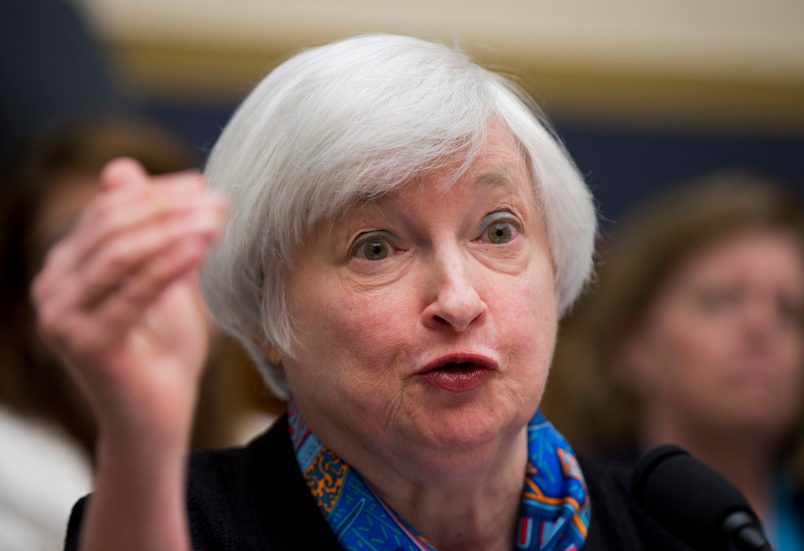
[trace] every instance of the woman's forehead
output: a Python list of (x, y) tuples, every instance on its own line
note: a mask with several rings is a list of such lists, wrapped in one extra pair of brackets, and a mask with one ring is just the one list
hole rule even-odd
[(460, 199), (473, 199), (501, 204), (517, 204), (521, 210), (536, 214), (539, 210), (535, 184), (529, 161), (521, 145), (505, 126), (495, 123), (489, 123), (484, 144), (468, 165), (466, 158), (458, 156), (444, 160), (435, 167), (424, 169), (407, 181), (388, 186), (382, 193), (374, 193), (368, 196), (361, 195), (358, 187), (354, 196), (334, 215), (316, 223), (312, 229), (313, 233), (341, 230), (367, 219), (375, 220), (394, 213), (404, 214), (417, 206), (434, 204), (442, 207), (451, 206)]
[(462, 198), (486, 199), (507, 202), (535, 202), (530, 176), (526, 172), (513, 170), (505, 166), (495, 166), (487, 170), (469, 171), (456, 179), (442, 176), (438, 174), (432, 174), (414, 179), (397, 187), (385, 194), (371, 199), (358, 200), (346, 209), (345, 215), (354, 215), (361, 212), (372, 213), (398, 209), (403, 211), (417, 204), (435, 203), (444, 207)]
[(369, 198), (356, 198), (352, 205), (359, 208), (373, 204), (384, 204), (398, 202), (417, 194), (442, 195), (448, 197), (453, 194), (469, 192), (493, 191), (499, 194), (509, 193), (513, 196), (526, 192), (531, 195), (535, 187), (526, 154), (520, 144), (504, 126), (490, 122), (485, 143), (467, 167), (467, 158), (458, 156), (441, 162), (437, 168), (424, 169), (408, 181), (392, 187), (384, 194)]

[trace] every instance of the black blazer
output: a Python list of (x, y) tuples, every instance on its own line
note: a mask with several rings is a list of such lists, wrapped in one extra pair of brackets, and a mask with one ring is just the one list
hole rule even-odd
[[(287, 419), (283, 416), (268, 430), (245, 447), (197, 453), (190, 456), (188, 475), (188, 507), (193, 550), (269, 551), (340, 551), (341, 547), (313, 499), (298, 467), (290, 439)], [(689, 551), (683, 545), (633, 506), (627, 492), (628, 471), (619, 468), (581, 460), (581, 466), (588, 485), (592, 508), (590, 529), (584, 551)], [(81, 521), (87, 497), (76, 504), (69, 522), (65, 550), (77, 550)]]

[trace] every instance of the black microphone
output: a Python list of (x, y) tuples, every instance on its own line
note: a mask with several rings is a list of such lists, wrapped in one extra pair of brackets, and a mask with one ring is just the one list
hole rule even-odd
[(740, 492), (729, 481), (681, 448), (665, 444), (649, 452), (636, 464), (631, 481), (631, 493), (637, 504), (667, 529), (695, 549), (703, 551), (729, 550), (750, 551), (772, 551), (756, 515)]

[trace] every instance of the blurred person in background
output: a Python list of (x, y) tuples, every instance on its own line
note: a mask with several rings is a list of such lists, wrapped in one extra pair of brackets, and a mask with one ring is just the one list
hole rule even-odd
[[(120, 156), (135, 157), (154, 174), (184, 170), (196, 165), (196, 159), (181, 142), (156, 124), (133, 118), (105, 118), (76, 123), (52, 131), (24, 146), (0, 169), (3, 185), (0, 189), (0, 260), (4, 268), (4, 283), (0, 299), (0, 386), (0, 483), (0, 549), (52, 549), (61, 546), (69, 511), (76, 499), (90, 490), (90, 475), (96, 441), (95, 422), (85, 398), (37, 336), (29, 291), (33, 277), (40, 268), (47, 250), (71, 228), (79, 214), (100, 191), (98, 174), (107, 161)], [(212, 342), (196, 416), (192, 442), (193, 449), (229, 446), (247, 441), (284, 410), (284, 403), (266, 391), (252, 365), (235, 341), (217, 334)]]
[(793, 468), (797, 448), (801, 448), (804, 407), (804, 210), (800, 197), (788, 196), (760, 178), (740, 173), (722, 173), (659, 198), (619, 226), (604, 246), (597, 281), (561, 328), (545, 410), (582, 450), (631, 462), (642, 452), (665, 442), (683, 446), (730, 479), (742, 491), (759, 514), (779, 551), (804, 550), (804, 495), (800, 469)]
[[(130, 100), (121, 94), (105, 51), (75, 3), (63, 0), (6, 0), (0, 3), (0, 78), (4, 84), (0, 96), (0, 250), (3, 272), (0, 306), (4, 315), (0, 332), (0, 484), (0, 550), (56, 549), (62, 545), (69, 510), (77, 498), (89, 491), (97, 429), (84, 397), (37, 338), (29, 296), (30, 281), (41, 265), (46, 250), (71, 227), (76, 216), (99, 191), (98, 172), (112, 157), (135, 156), (153, 173), (173, 172), (197, 165), (198, 158), (171, 134), (142, 118)], [(264, 390), (234, 341), (216, 337), (204, 377), (192, 444), (195, 449), (241, 443), (256, 432), (254, 420), (276, 415), (284, 406)]]
[[(30, 282), (50, 245), (68, 231), (77, 215), (99, 191), (98, 171), (113, 157), (135, 156), (155, 174), (195, 167), (199, 159), (164, 129), (144, 120), (118, 88), (107, 54), (75, 3), (63, 0), (6, 0), (0, 3), (0, 76), (4, 85), (0, 94), (0, 257), (4, 271), (0, 305), (4, 314), (0, 334), (0, 480), (0, 550), (47, 550), (61, 547), (69, 510), (77, 498), (89, 491), (97, 427), (84, 398), (36, 336), (29, 294)], [(254, 420), (274, 416), (284, 406), (265, 391), (234, 341), (216, 338), (204, 379), (192, 443), (194, 448), (218, 447), (242, 442), (256, 432)]]
[(95, 424), (85, 399), (36, 335), (33, 311), (29, 296), (30, 283), (49, 247), (69, 230), (78, 214), (99, 192), (98, 171), (109, 159), (122, 155), (135, 156), (156, 173), (185, 169), (193, 165), (194, 161), (182, 144), (155, 126), (131, 120), (107, 119), (72, 125), (45, 135), (23, 147), (0, 171), (3, 184), (0, 189), (0, 260), (4, 268), (4, 283), (0, 299), (0, 420), (0, 549), (53, 549), (61, 545), (69, 511), (76, 498), (89, 491), (91, 466), (96, 434)]

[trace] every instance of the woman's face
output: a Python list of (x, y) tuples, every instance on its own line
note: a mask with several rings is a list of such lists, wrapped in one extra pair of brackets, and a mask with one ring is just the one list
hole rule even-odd
[(490, 125), (487, 144), (471, 167), (450, 190), (439, 187), (443, 174), (435, 173), (408, 184), (380, 200), (354, 207), (334, 224), (316, 232), (298, 251), (288, 288), (290, 310), (298, 340), (294, 358), (282, 358), (294, 396), (311, 427), (322, 440), (355, 465), (367, 456), (389, 462), (435, 459), (442, 451), (457, 459), (461, 453), (490, 452), (502, 441), (519, 435), (540, 401), (553, 349), (557, 322), (553, 267), (542, 218), (538, 212), (525, 159), (515, 141), (500, 126)]
[(800, 243), (791, 235), (780, 232), (755, 230), (734, 234), (698, 252), (683, 265), (654, 302), (629, 351), (632, 377), (648, 410), (668, 422), (696, 431), (727, 432), (774, 441), (795, 419), (801, 409), (801, 393), (804, 388), (804, 336), (801, 329), (804, 316), (804, 262)]

